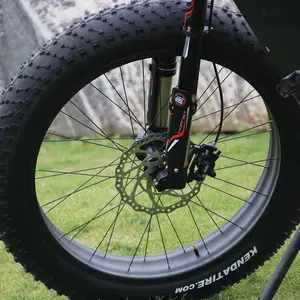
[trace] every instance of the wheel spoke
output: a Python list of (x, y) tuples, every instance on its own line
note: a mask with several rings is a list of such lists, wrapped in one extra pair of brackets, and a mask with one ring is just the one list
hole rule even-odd
[[(131, 271), (130, 270), (137, 253), (138, 250), (141, 244), (146, 232), (150, 226), (152, 219), (153, 215), (150, 215), (149, 221), (148, 222), (142, 235), (136, 248), (133, 256), (130, 262), (127, 272)], [(145, 258), (144, 259), (145, 261)]]
[[(193, 122), (197, 121), (201, 119), (203, 119), (209, 116), (211, 116), (215, 114), (219, 113), (223, 110), (219, 110), (215, 111), (211, 113), (204, 115), (192, 120)], [(255, 99), (260, 97), (260, 95), (257, 95), (255, 96), (245, 100), (243, 103), (243, 104), (247, 102)], [(239, 104), (234, 104), (224, 108), (224, 111), (229, 109), (238, 105)]]
[[(83, 138), (81, 139), (72, 140), (68, 139), (63, 139), (49, 140), (45, 140), (44, 138), (43, 143), (55, 143), (68, 142), (72, 142), (76, 141), (77, 142), (94, 141), (99, 141), (108, 140), (105, 138)], [(120, 137), (118, 138), (110, 138), (113, 140), (133, 140), (132, 137)]]
[[(251, 130), (256, 129), (263, 126), (270, 124), (274, 121), (273, 120), (269, 120), (269, 121), (254, 126), (241, 131), (240, 131), (230, 134), (229, 138), (231, 138), (233, 136), (239, 135), (243, 133), (247, 132)], [(224, 137), (220, 137), (219, 141), (223, 140), (228, 138), (228, 136), (222, 136)]]
[(261, 195), (265, 197), (269, 197), (269, 195), (266, 195), (262, 193), (251, 189), (243, 186), (241, 185), (236, 184), (223, 179), (218, 177), (214, 177), (214, 179), (228, 184), (231, 185), (235, 186), (240, 188), (251, 192), (254, 193)]
[[(102, 135), (97, 131), (88, 126), (82, 122), (71, 116), (67, 113), (63, 111), (60, 112), (73, 120), (78, 123), (89, 129), (93, 132), (97, 134), (97, 135), (104, 136)], [(116, 150), (118, 150), (122, 151), (118, 146), (114, 147), (106, 145), (103, 145), (104, 147)], [(114, 142), (112, 143), (116, 145), (116, 143)], [(122, 145), (122, 146), (124, 149), (126, 148)]]
[(221, 143), (229, 141), (234, 140), (240, 139), (252, 136), (257, 135), (268, 133), (272, 131), (270, 128), (269, 130), (263, 131), (261, 131), (245, 135), (231, 138), (227, 137), (226, 139), (222, 139), (221, 141), (218, 141), (218, 143)]
[(121, 198), (119, 205), (120, 205), (117, 212), (117, 216), (114, 221), (113, 224), (111, 231), (110, 229), (110, 234), (108, 243), (106, 248), (104, 257), (106, 257), (111, 243), (114, 232), (118, 217), (119, 217), (120, 213), (121, 206), (122, 202), (122, 200)]
[(58, 201), (60, 201), (56, 204), (46, 212), (43, 214), (46, 214), (62, 203), (70, 197), (76, 193), (82, 191), (82, 190), (92, 186), (105, 181), (112, 178), (115, 178), (115, 176), (111, 176), (110, 178), (106, 178), (90, 185), (85, 187), (83, 186), (85, 185), (102, 172), (108, 167), (112, 164), (116, 162), (120, 157), (120, 156), (118, 157), (108, 165), (100, 170), (90, 178), (87, 180), (72, 192), (64, 196), (58, 198), (47, 203), (40, 207), (43, 207), (52, 203), (54, 203)]
[[(252, 94), (255, 90), (254, 89), (246, 95), (230, 112), (223, 118), (223, 122), (224, 121), (234, 112), (236, 108), (242, 104), (248, 97), (248, 96)], [(202, 144), (215, 130), (216, 129), (219, 127), (220, 123), (220, 121), (212, 130), (207, 136), (203, 139), (202, 140), (199, 144)]]
[[(214, 94), (219, 88), (219, 84), (214, 90), (205, 100), (197, 109), (196, 111), (197, 113)], [(221, 86), (232, 73), (232, 71), (230, 71), (229, 74), (227, 74), (225, 78), (221, 81), (220, 86)], [(199, 102), (200, 98), (196, 101)]]
[(150, 218), (149, 222), (150, 222), (147, 232), (147, 236), (145, 248), (144, 257), (144, 262), (146, 261), (148, 246), (149, 239), (151, 228), (151, 224), (153, 215), (151, 215)]
[[(219, 226), (213, 218), (210, 213), (203, 204), (198, 195), (196, 195), (196, 197), (200, 204), (202, 204), (205, 211), (208, 215), (212, 221), (221, 233), (223, 233)], [(191, 190), (192, 190), (192, 188), (190, 184), (190, 183), (188, 184)], [(203, 182), (202, 184), (204, 184)]]
[(191, 203), (193, 203), (198, 206), (204, 209), (205, 209), (211, 213), (219, 217), (235, 226), (242, 230), (245, 230), (242, 227), (228, 219), (213, 211), (208, 208), (204, 208), (206, 207), (202, 205), (192, 200), (191, 199)]
[(128, 98), (127, 95), (124, 79), (122, 68), (123, 67), (119, 67), (120, 72), (122, 80), (123, 89), (125, 96), (126, 103), (125, 103), (127, 107), (128, 111), (129, 120), (131, 125), (132, 132), (133, 138), (135, 135), (134, 129), (133, 125), (130, 111)]
[(94, 145), (101, 147), (108, 148), (115, 150), (119, 150), (119, 149), (109, 146), (97, 143), (87, 140), (77, 138), (73, 137), (69, 137), (64, 135), (51, 132), (46, 133), (49, 135), (51, 135), (63, 138), (71, 141), (75, 141), (89, 144)]
[(158, 215), (156, 214), (157, 223), (158, 225), (160, 234), (163, 247), (167, 263), (168, 267), (168, 269), (170, 269), (170, 265), (167, 252), (166, 249), (166, 248), (163, 235), (159, 219)]
[(250, 205), (251, 205), (251, 203), (244, 199), (240, 197), (234, 195), (230, 193), (229, 193), (217, 188), (205, 183), (202, 183), (203, 185), (215, 190), (219, 192), (227, 195), (231, 197), (239, 200)]
[(166, 101), (161, 107), (159, 111), (151, 122), (148, 127), (150, 128), (161, 114), (161, 113), (163, 110), (168, 104), (170, 99), (171, 99), (172, 95), (170, 95), (168, 99)]
[(119, 210), (118, 208), (118, 212), (115, 218), (114, 217), (114, 221), (111, 224), (107, 230), (105, 234), (97, 246), (90, 258), (89, 261), (91, 261), (97, 252), (98, 250), (101, 246), (103, 242), (110, 230), (113, 225), (116, 221), (123, 210), (126, 204), (121, 204), (122, 206), (123, 207)]
[[(120, 194), (119, 191), (106, 205), (99, 210), (98, 211), (90, 220), (83, 223), (62, 236), (61, 238), (71, 233), (80, 228), (81, 228), (76, 234), (72, 236), (71, 240), (72, 240), (94, 220), (98, 219), (109, 212), (121, 206), (121, 203), (115, 206), (107, 211), (103, 213), (102, 213), (104, 209), (116, 199)], [(135, 179), (133, 179), (127, 184), (129, 184)]]
[[(215, 75), (214, 77), (206, 88), (197, 100), (197, 104), (198, 103), (207, 91), (211, 86), (216, 79), (218, 77)], [(224, 68), (225, 67), (221, 67), (219, 71), (218, 70), (218, 74), (220, 74)]]
[[(126, 101), (123, 98), (113, 84), (106, 74), (104, 74), (105, 77), (110, 84), (113, 88), (116, 93), (117, 93), (121, 100), (126, 106), (128, 109), (128, 114), (132, 114), (135, 118), (135, 119), (140, 126), (144, 129), (145, 129), (145, 128), (138, 119), (136, 115), (134, 113), (129, 107), (128, 103), (127, 102), (128, 101), (126, 97)], [(127, 95), (126, 92), (125, 95)]]
[[(73, 171), (69, 172), (67, 171), (49, 170), (44, 170), (40, 169), (42, 170), (35, 170), (39, 172), (56, 173), (52, 175), (43, 176), (34, 178), (37, 180), (48, 178), (49, 178), (66, 175), (72, 175), (89, 176), (89, 177), (93, 176), (93, 174), (81, 173), (79, 172), (81, 171)], [(115, 178), (115, 176), (101, 175), (97, 175), (94, 177), (103, 178)], [(85, 169), (88, 170), (93, 170), (101, 168), (104, 168), (102, 167), (96, 167), (98, 168)]]
[[(117, 218), (116, 218), (113, 225), (111, 232), (110, 230), (110, 235), (109, 239), (105, 253), (104, 257), (106, 257), (109, 247), (110, 246), (113, 235), (115, 228), (115, 226), (117, 222)], [(125, 187), (127, 187), (129, 183), (128, 184), (129, 178), (129, 177), (127, 177)], [(135, 156), (134, 159), (131, 164), (131, 168), (132, 168), (136, 158)], [(120, 207), (119, 208), (117, 212), (117, 216), (119, 215)], [(121, 197), (120, 204), (121, 206), (122, 200), (122, 199)], [(129, 174), (127, 175), (129, 176)]]
[(218, 171), (227, 169), (234, 168), (247, 165), (250, 165), (266, 169), (268, 169), (268, 167), (267, 166), (259, 165), (256, 163), (263, 162), (267, 162), (271, 160), (275, 160), (273, 159), (264, 159), (260, 160), (257, 160), (249, 162), (246, 162), (246, 161), (242, 163), (228, 166), (224, 167), (216, 168), (215, 171)]
[(120, 207), (121, 204), (119, 204), (113, 207), (101, 214), (102, 211), (114, 200), (116, 196), (110, 201), (104, 207), (93, 216), (90, 220), (83, 223), (77, 226), (71, 230), (61, 236), (59, 239), (61, 239), (66, 236), (80, 228), (80, 230), (73, 235), (70, 239), (70, 241), (74, 240), (76, 236), (86, 228), (90, 223), (99, 218), (116, 209)]
[(207, 254), (211, 254), (210, 253), (207, 246), (205, 242), (202, 234), (196, 221), (193, 213), (190, 207), (189, 203), (188, 202), (187, 206), (191, 216), (196, 227), (199, 235), (201, 238), (203, 244), (207, 252)]
[[(100, 93), (108, 100), (117, 107), (123, 112), (127, 115), (129, 114), (119, 105), (110, 98), (101, 90), (92, 83), (89, 83), (92, 87)], [(138, 124), (139, 124), (139, 120), (135, 119), (132, 119)]]
[[(278, 160), (279, 158), (276, 157), (272, 158), (265, 159), (258, 161), (254, 162), (250, 162), (235, 158), (228, 156), (222, 154), (220, 157), (220, 158), (224, 158), (226, 159), (235, 161), (243, 163), (244, 165), (248, 164), (262, 168), (269, 168), (263, 165), (258, 164), (255, 162), (266, 162), (274, 160)], [(218, 168), (221, 169), (223, 168)], [(217, 170), (216, 168), (215, 170)]]
[(71, 100), (70, 101), (73, 105), (74, 106), (91, 122), (101, 133), (97, 133), (101, 136), (106, 138), (107, 139), (119, 149), (121, 150), (120, 147), (125, 148), (124, 146), (114, 141), (99, 127), (85, 112), (76, 104)]
[[(181, 247), (183, 250), (183, 252), (186, 252), (185, 248), (182, 242), (176, 229), (175, 228), (175, 227), (169, 215), (169, 213), (166, 213), (168, 219), (175, 234), (179, 242)], [(164, 208), (164, 205), (161, 199), (161, 196), (159, 196), (159, 201)]]
[[(103, 179), (87, 186), (76, 189), (76, 191), (74, 191), (58, 198), (50, 201), (40, 206), (42, 208), (49, 205), (54, 203), (60, 201), (60, 202), (44, 213), (45, 215), (49, 213), (52, 210), (62, 203), (71, 196), (84, 190), (91, 187), (104, 182), (112, 178), (116, 178), (113, 176), (112, 177)], [(90, 180), (93, 179), (92, 177)]]

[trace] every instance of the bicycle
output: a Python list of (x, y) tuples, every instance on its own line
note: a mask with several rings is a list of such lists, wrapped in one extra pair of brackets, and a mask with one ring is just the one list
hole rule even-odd
[[(299, 116), (298, 104), (294, 101), (286, 105), (275, 89), (281, 78), (276, 66), (269, 63), (267, 49), (262, 48), (251, 29), (241, 14), (203, 2), (161, 1), (153, 0), (120, 5), (100, 11), (71, 26), (47, 43), (22, 66), (20, 71), (1, 95), (0, 114), (0, 232), (7, 249), (24, 268), (47, 286), (73, 299), (108, 299), (119, 300), (168, 299), (172, 298), (197, 299), (214, 294), (246, 277), (276, 252), (298, 223), (299, 175), (291, 171), (300, 163), (298, 152), (299, 136), (296, 131)], [(220, 122), (205, 135), (191, 130), (194, 116), (208, 100), (198, 102), (200, 62), (211, 62), (215, 75), (204, 92), (210, 91), (213, 83), (217, 82), (219, 108), (209, 114), (219, 114)], [(103, 130), (77, 102), (75, 95), (88, 86), (89, 94), (98, 93), (100, 107), (111, 104), (129, 119), (132, 137)], [(223, 135), (222, 130), (226, 121), (237, 108), (255, 100), (263, 102), (268, 120), (251, 127), (243, 128), (231, 135)], [(138, 66), (144, 114), (140, 116), (130, 106), (124, 69), (130, 69), (131, 64)], [(222, 84), (233, 74), (246, 82), (249, 89), (241, 100), (229, 107), (225, 107)], [(89, 129), (90, 135), (81, 137), (50, 131), (61, 116)], [(181, 56), (178, 83), (172, 90), (172, 78), (176, 75), (178, 56)], [(105, 80), (114, 95), (107, 95), (101, 80)], [(122, 93), (114, 86), (117, 74), (121, 80)], [(151, 60), (149, 67), (150, 78), (145, 76), (147, 59)], [(82, 197), (88, 188), (92, 189), (87, 199)], [(218, 176), (225, 170), (231, 170), (231, 175)], [(85, 125), (79, 116), (89, 121), (90, 126)], [(168, 225), (170, 229), (166, 237), (163, 229)], [(227, 152), (246, 156), (231, 157)], [(222, 210), (222, 214), (216, 212), (212, 205)], [(231, 181), (231, 176), (235, 176), (239, 182)], [(65, 110), (71, 106), (73, 115)], [(87, 159), (78, 155), (88, 153)], [(58, 169), (49, 169), (52, 164)], [(194, 118), (194, 122), (205, 117)], [(68, 142), (68, 146), (57, 146)]]

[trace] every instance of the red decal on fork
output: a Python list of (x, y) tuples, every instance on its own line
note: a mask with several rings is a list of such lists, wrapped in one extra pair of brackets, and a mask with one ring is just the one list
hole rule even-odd
[(195, 0), (192, 0), (190, 4), (187, 5), (187, 10), (185, 14), (184, 25), (185, 29), (187, 29), (186, 26), (186, 22), (188, 18), (192, 13), (194, 10), (194, 8)]
[(171, 142), (178, 138), (178, 139), (182, 137), (185, 134), (186, 130), (186, 113), (185, 111), (182, 117), (182, 120), (181, 120), (178, 132), (176, 135), (174, 135), (169, 139), (168, 144), (169, 146), (171, 143)]

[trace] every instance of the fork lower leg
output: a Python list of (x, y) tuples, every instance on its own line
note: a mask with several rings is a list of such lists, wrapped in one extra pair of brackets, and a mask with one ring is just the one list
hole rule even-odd
[[(173, 89), (170, 104), (169, 103), (170, 113), (168, 127), (168, 138), (166, 148), (166, 167), (162, 169), (157, 170), (153, 176), (158, 190), (173, 189), (180, 189), (184, 188), (186, 184), (187, 170), (189, 163), (188, 156), (192, 116), (196, 109), (196, 97), (201, 58), (202, 37), (205, 23), (207, 0), (192, 0), (187, 6), (183, 30), (185, 37), (185, 42), (181, 60), (178, 87)], [(173, 62), (164, 57), (159, 59), (159, 64), (153, 59), (151, 74), (152, 78), (150, 91), (148, 111), (148, 122), (151, 121), (150, 126), (150, 130), (157, 131), (166, 127), (166, 117), (163, 117), (163, 123), (156, 116), (158, 111), (162, 113), (163, 111), (159, 109), (158, 104), (161, 103), (161, 87), (167, 84), (161, 71), (165, 69), (161, 67), (165, 62), (168, 70), (172, 69), (170, 62)], [(164, 74), (175, 75), (169, 72)], [(167, 81), (170, 87), (171, 81)]]
[(173, 90), (170, 108), (170, 114), (168, 130), (167, 155), (167, 159), (168, 173), (172, 175), (173, 179), (177, 181), (180, 187), (185, 186), (186, 180), (186, 173), (188, 165), (188, 155), (192, 116), (196, 110), (196, 97), (201, 58), (202, 37), (204, 29), (207, 1), (200, 1), (194, 0), (189, 4), (187, 4), (187, 8), (183, 30), (185, 37), (185, 43), (181, 61), (179, 77), (178, 88), (174, 88)]

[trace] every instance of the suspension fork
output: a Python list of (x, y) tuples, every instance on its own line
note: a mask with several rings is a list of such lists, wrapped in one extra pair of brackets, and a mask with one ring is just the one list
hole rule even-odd
[[(158, 190), (173, 189), (181, 189), (185, 187), (186, 181), (188, 163), (188, 155), (192, 117), (196, 110), (196, 97), (201, 58), (202, 38), (205, 24), (207, 0), (194, 0), (188, 2), (184, 21), (183, 32), (185, 36), (185, 42), (180, 65), (178, 87), (173, 88), (169, 108), (170, 114), (168, 124), (168, 138), (166, 148), (166, 167), (156, 172), (154, 180)], [(158, 96), (162, 90), (170, 92), (172, 82), (165, 80), (164, 76), (159, 76), (159, 72), (154, 73), (152, 61), (152, 89), (159, 89), (152, 92), (153, 98), (149, 98), (148, 121), (152, 126), (156, 125), (156, 129), (166, 127), (168, 118), (164, 110), (161, 117), (162, 122), (153, 118), (161, 108), (156, 104), (165, 105)], [(175, 57), (167, 59), (164, 57), (155, 62), (155, 66), (159, 69), (171, 70)], [(163, 101), (168, 101), (165, 97)]]

